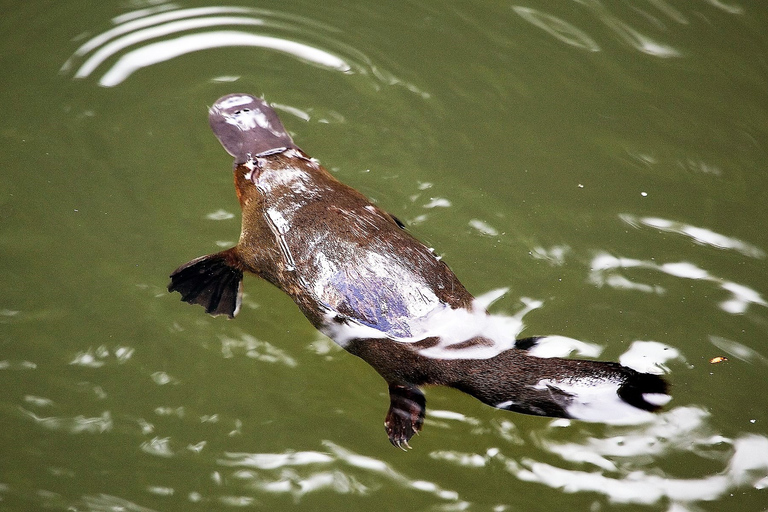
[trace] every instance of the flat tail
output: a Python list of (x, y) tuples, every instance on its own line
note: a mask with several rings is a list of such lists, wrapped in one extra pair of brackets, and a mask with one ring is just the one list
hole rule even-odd
[(619, 388), (617, 394), (622, 400), (636, 408), (652, 412), (656, 412), (662, 408), (668, 401), (668, 396), (669, 388), (668, 384), (661, 376), (653, 374), (643, 373), (632, 371), (632, 373), (626, 375), (623, 383)]
[[(657, 412), (671, 400), (667, 382), (659, 375), (638, 372), (615, 363), (603, 363), (604, 367), (596, 372), (597, 377), (579, 376), (572, 378), (566, 377), (547, 384), (563, 394), (562, 405), (567, 417), (584, 421), (619, 425), (641, 423), (652, 419), (652, 413)], [(599, 366), (601, 362), (592, 362)]]
[(474, 362), (468, 378), (453, 386), (494, 407), (532, 415), (567, 418), (611, 424), (631, 424), (646, 421), (670, 400), (667, 382), (659, 375), (638, 372), (614, 362), (553, 358), (540, 358), (528, 355), (522, 350), (512, 349), (491, 359)]
[(242, 298), (242, 287), (243, 273), (237, 264), (236, 248), (232, 248), (226, 251), (197, 258), (179, 267), (170, 275), (169, 292), (180, 292), (182, 300), (190, 304), (197, 304), (203, 306), (208, 314), (215, 316), (226, 315), (230, 318), (234, 318), (239, 311)]

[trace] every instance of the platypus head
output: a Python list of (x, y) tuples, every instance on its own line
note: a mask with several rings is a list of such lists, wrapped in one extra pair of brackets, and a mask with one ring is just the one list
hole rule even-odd
[(297, 148), (290, 136), (286, 131), (274, 110), (264, 101), (251, 95), (235, 93), (220, 97), (209, 110), (209, 123), (214, 133), (228, 153), (235, 157), (235, 164), (242, 164), (259, 154), (280, 148)]

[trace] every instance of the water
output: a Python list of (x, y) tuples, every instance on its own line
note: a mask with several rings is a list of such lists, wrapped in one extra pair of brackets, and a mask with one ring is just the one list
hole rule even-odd
[[(103, 2), (95, 6), (34, 1), (4, 5), (0, 28), (3, 118), (0, 122), (0, 238), (2, 259), (0, 321), (0, 508), (4, 510), (229, 510), (243, 508), (330, 510), (764, 510), (768, 509), (768, 421), (765, 379), (768, 370), (766, 238), (768, 107), (768, 14), (759, 1), (502, 3), (473, 1), (431, 3), (321, 3)], [(212, 319), (166, 292), (167, 276), (179, 264), (237, 241), (240, 213), (231, 185), (230, 161), (206, 125), (206, 107), (221, 95), (238, 90), (265, 96), (275, 106), (300, 147), (398, 217), (439, 253), (474, 294), (509, 288), (493, 312), (514, 315), (535, 299), (543, 305), (525, 315), (523, 335), (559, 334), (603, 347), (601, 359), (659, 360), (664, 354), (675, 400), (649, 425), (622, 427), (533, 418), (494, 410), (451, 389), (429, 389), (426, 427), (407, 454), (389, 446), (382, 425), (387, 403), (385, 384), (366, 364), (345, 353), (312, 329), (288, 298), (264, 282), (248, 277), (243, 310), (236, 320)]]

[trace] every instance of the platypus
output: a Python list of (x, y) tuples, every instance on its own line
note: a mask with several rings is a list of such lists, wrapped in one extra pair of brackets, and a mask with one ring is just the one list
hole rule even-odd
[(242, 231), (236, 247), (195, 259), (173, 271), (168, 290), (179, 292), (183, 301), (203, 306), (208, 314), (234, 317), (240, 309), (244, 272), (255, 274), (287, 293), (314, 326), (349, 352), (369, 363), (387, 382), (391, 401), (384, 425), (391, 444), (407, 449), (412, 436), (423, 428), (426, 402), (421, 386), (440, 385), (458, 389), (493, 407), (532, 415), (591, 420), (618, 420), (630, 410), (649, 415), (668, 401), (666, 380), (656, 374), (642, 373), (614, 362), (536, 357), (531, 352), (540, 338), (514, 339), (516, 332), (504, 332), (503, 322), (494, 322), (436, 253), (409, 234), (403, 223), (354, 189), (342, 183), (296, 145), (273, 109), (263, 100), (248, 94), (231, 94), (218, 99), (209, 110), (209, 125), (227, 152), (234, 157), (234, 184), (242, 210)]

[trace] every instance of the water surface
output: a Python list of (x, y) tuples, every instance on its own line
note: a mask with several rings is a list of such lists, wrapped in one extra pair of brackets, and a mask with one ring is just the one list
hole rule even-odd
[[(403, 510), (766, 510), (768, 479), (768, 290), (766, 233), (768, 110), (768, 15), (762, 3), (730, 0), (613, 2), (592, 0), (526, 3), (465, 1), (387, 5), (377, 2), (102, 2), (94, 6), (33, 1), (6, 7), (0, 23), (3, 117), (0, 121), (0, 287), (0, 508), (7, 510), (149, 511), (258, 509)], [(414, 234), (436, 249), (474, 294), (508, 288), (492, 310), (514, 316), (536, 300), (542, 305), (524, 316), (523, 335), (558, 334), (598, 346), (604, 359), (664, 366), (675, 398), (652, 423), (623, 427), (526, 417), (492, 409), (451, 389), (429, 389), (426, 426), (408, 454), (390, 447), (382, 425), (388, 403), (385, 384), (372, 369), (314, 331), (288, 298), (266, 283), (247, 277), (244, 307), (236, 320), (213, 319), (164, 291), (170, 271), (191, 258), (234, 244), (239, 234), (239, 210), (231, 182), (231, 162), (208, 129), (206, 108), (223, 94), (239, 91), (262, 95), (275, 106), (300, 147), (404, 221)]]

